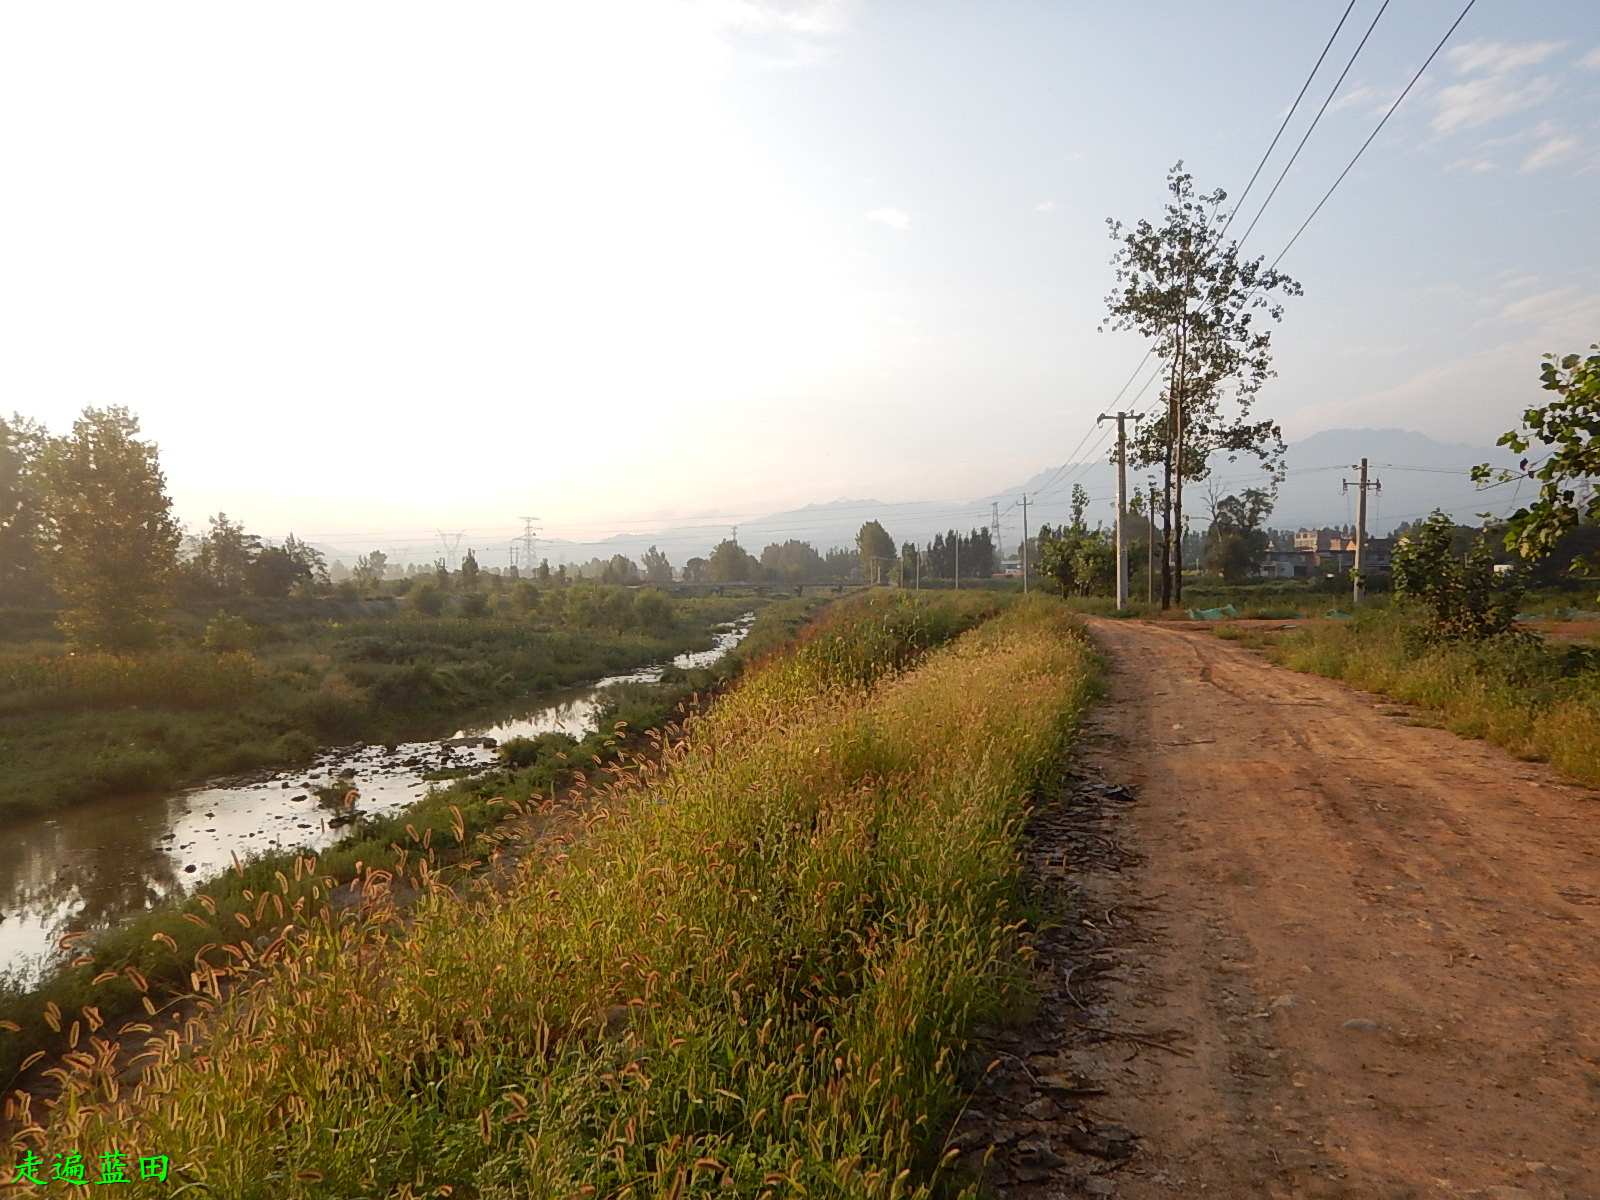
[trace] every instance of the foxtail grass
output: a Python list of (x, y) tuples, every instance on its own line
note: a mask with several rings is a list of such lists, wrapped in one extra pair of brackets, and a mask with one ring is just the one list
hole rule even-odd
[(266, 947), (238, 951), (261, 962), (251, 984), (190, 1028), (151, 1038), (143, 1082), (130, 1085), (109, 1042), (87, 1034), (49, 1121), (13, 1146), (42, 1156), (169, 1155), (171, 1180), (120, 1184), (120, 1195), (308, 1196), (923, 1197), (940, 1185), (944, 1128), (961, 1099), (956, 1068), (974, 1030), (1024, 977), (1030, 947), (1021, 927), (1017, 838), (1030, 795), (1054, 773), (1093, 689), (1094, 659), (1067, 613), (1051, 601), (1016, 604), (935, 651), (942, 630), (993, 614), (995, 602), (958, 612), (902, 602), (857, 607), (757, 670), (657, 760), (619, 771), (579, 835), (524, 858), (503, 887), (450, 886), (424, 872), (409, 921), (400, 919), (389, 870), (366, 870), (363, 905), (345, 919), (317, 919)]

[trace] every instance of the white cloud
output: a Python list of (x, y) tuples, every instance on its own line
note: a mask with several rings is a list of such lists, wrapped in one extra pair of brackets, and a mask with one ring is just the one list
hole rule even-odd
[(1579, 61), (1579, 66), (1584, 68), (1600, 70), (1600, 46), (1599, 44)]
[(809, 66), (829, 58), (833, 48), (829, 43), (849, 30), (859, 0), (691, 0), (690, 8), (706, 26), (729, 38), (737, 54), (761, 66), (785, 68)]
[(1492, 74), (1476, 80), (1439, 89), (1431, 98), (1437, 111), (1431, 125), (1437, 132), (1447, 133), (1484, 124), (1499, 117), (1531, 107), (1549, 98), (1555, 92), (1556, 82), (1548, 76), (1539, 76), (1520, 86), (1504, 74)]
[(1330, 112), (1369, 105), (1374, 113), (1382, 113), (1392, 105), (1400, 89), (1396, 87), (1379, 87), (1363, 85), (1352, 90), (1339, 97), (1327, 106)]
[(1543, 325), (1565, 328), (1574, 321), (1592, 313), (1593, 295), (1575, 284), (1524, 297), (1505, 306), (1500, 313), (1502, 319), (1520, 322), (1537, 322)]
[(1446, 55), (1461, 74), (1480, 72), (1498, 74), (1540, 62), (1556, 51), (1566, 46), (1568, 42), (1538, 42), (1515, 45), (1493, 42), (1473, 42), (1454, 48)]
[(900, 210), (890, 207), (886, 207), (873, 210), (866, 214), (866, 219), (886, 225), (897, 230), (905, 231), (909, 228), (910, 220), (907, 214)]
[(1474, 173), (1484, 173), (1498, 169), (1498, 164), (1491, 160), (1468, 157), (1450, 163), (1448, 170), (1462, 170)]
[(1047, 200), (1035, 204), (1033, 207), (1036, 212), (1046, 212), (1053, 211), (1057, 206), (1056, 202), (1052, 200)]
[(1580, 149), (1580, 141), (1574, 137), (1550, 137), (1538, 148), (1528, 155), (1519, 169), (1523, 172), (1529, 172), (1556, 165), (1573, 157)]

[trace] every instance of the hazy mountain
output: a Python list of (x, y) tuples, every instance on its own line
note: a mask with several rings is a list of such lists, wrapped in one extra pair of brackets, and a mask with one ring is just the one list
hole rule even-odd
[[(1355, 523), (1355, 489), (1342, 490), (1341, 483), (1357, 479), (1356, 464), (1363, 455), (1369, 460), (1369, 477), (1382, 485), (1369, 498), (1368, 527), (1380, 536), (1402, 521), (1417, 519), (1438, 506), (1465, 524), (1476, 524), (1478, 512), (1505, 512), (1530, 494), (1527, 484), (1477, 490), (1467, 474), (1475, 463), (1514, 466), (1516, 457), (1499, 448), (1440, 442), (1421, 433), (1399, 430), (1329, 430), (1287, 446), (1287, 473), (1268, 523), (1279, 529)], [(987, 525), (998, 508), (1003, 547), (1014, 548), (1022, 530), (1021, 496), (1027, 495), (1030, 533), (1042, 522), (1060, 524), (1068, 518), (1072, 486), (1081, 483), (1091, 497), (1088, 520), (1110, 526), (1114, 517), (1115, 470), (1103, 457), (1047, 468), (1012, 487), (966, 501), (881, 502), (873, 499), (839, 499), (766, 515), (737, 525), (738, 542), (757, 556), (768, 543), (799, 539), (819, 549), (853, 545), (857, 531), (866, 520), (879, 520), (897, 542), (927, 543), (937, 532)], [(553, 563), (575, 563), (622, 554), (637, 561), (647, 548), (656, 544), (677, 567), (691, 557), (708, 555), (714, 545), (733, 533), (731, 524), (708, 524), (653, 532), (623, 533), (588, 544), (541, 538), (538, 553)], [(1193, 529), (1209, 521), (1208, 490), (1222, 496), (1265, 483), (1265, 475), (1247, 459), (1230, 463), (1218, 456), (1210, 479), (1185, 489), (1185, 506)], [(1159, 472), (1129, 470), (1129, 489), (1141, 488)], [(504, 566), (504, 553), (478, 550), (483, 566)]]

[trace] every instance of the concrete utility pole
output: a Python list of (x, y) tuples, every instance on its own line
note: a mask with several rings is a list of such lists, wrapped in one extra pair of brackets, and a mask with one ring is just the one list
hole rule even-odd
[(1155, 490), (1153, 481), (1149, 481), (1147, 489), (1147, 508), (1146, 515), (1148, 528), (1147, 545), (1147, 603), (1154, 604), (1155, 562), (1155, 535), (1154, 512)]
[(1131, 416), (1136, 422), (1141, 415), (1119, 411), (1114, 414), (1101, 414), (1097, 419), (1097, 424), (1107, 420), (1115, 420), (1117, 424), (1117, 476), (1115, 542), (1116, 566), (1116, 601), (1118, 610), (1126, 610), (1129, 605), (1129, 574), (1126, 531), (1126, 448), (1125, 421)]
[(997, 559), (1001, 556), (1001, 549), (998, 502), (992, 502), (991, 523), (990, 529), (993, 552)]
[(1027, 510), (1029, 501), (1025, 494), (1021, 499), (1023, 530), (1023, 534), (1021, 546), (1021, 564), (1024, 595), (1029, 592), (1029, 580), (1028, 573), (1029, 567), (1027, 550), (1029, 533), (1028, 528)]
[[(1359, 606), (1364, 598), (1363, 575), (1366, 532), (1367, 493), (1369, 489), (1381, 490), (1381, 481), (1368, 482), (1368, 459), (1362, 458), (1355, 468), (1359, 473), (1357, 484), (1358, 493), (1353, 575), (1353, 606)], [(1352, 483), (1343, 480), (1342, 490), (1347, 493)]]

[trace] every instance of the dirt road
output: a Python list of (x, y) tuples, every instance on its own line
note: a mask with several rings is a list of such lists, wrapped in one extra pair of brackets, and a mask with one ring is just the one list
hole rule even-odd
[(1090, 1021), (1153, 1032), (1149, 1041), (1109, 1040), (1069, 1051), (1068, 1065), (1104, 1090), (1083, 1112), (1138, 1133), (1135, 1152), (1098, 1176), (1041, 1195), (1402, 1198), (1479, 1196), (1495, 1200), (1554, 1197), (1600, 1199), (1600, 797), (1486, 745), (1410, 723), (1410, 714), (1383, 699), (1287, 670), (1197, 629), (1098, 619), (1091, 633), (1110, 663), (1111, 695), (1099, 714), (1088, 766), (1137, 797), (1116, 815), (1114, 837), (1141, 860), (1082, 879), (1084, 910), (1115, 934), (1101, 951)]

